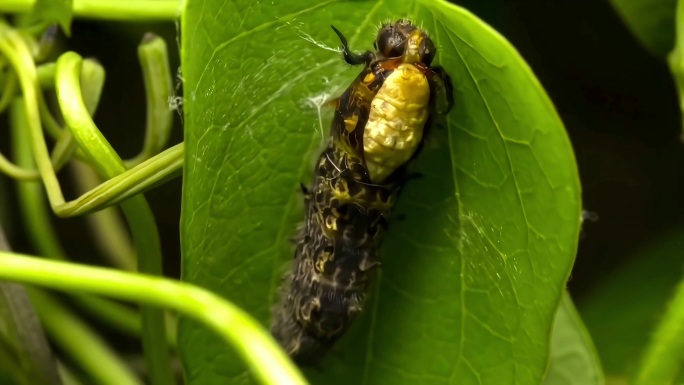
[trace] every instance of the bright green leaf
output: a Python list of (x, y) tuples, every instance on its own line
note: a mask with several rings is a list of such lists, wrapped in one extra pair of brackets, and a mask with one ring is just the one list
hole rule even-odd
[(654, 55), (664, 58), (673, 49), (675, 40), (675, 11), (677, 0), (610, 0), (614, 8), (619, 15), (638, 41)]
[(552, 337), (551, 357), (549, 368), (543, 385), (600, 385), (604, 384), (603, 374), (599, 360), (591, 339), (574, 305), (570, 295), (566, 292), (562, 299), (557, 312)]
[[(322, 96), (339, 95), (361, 69), (345, 66), (339, 53), (322, 48), (340, 45), (329, 25), (333, 24), (347, 35), (354, 50), (370, 49), (379, 21), (405, 16), (423, 25), (438, 45), (438, 61), (454, 79), (456, 105), (442, 126), (434, 128), (415, 166), (424, 177), (410, 182), (399, 199), (396, 214), (405, 218), (392, 222), (383, 250), (385, 262), (365, 311), (319, 369), (308, 374), (315, 384), (492, 384), (539, 383), (545, 373), (553, 317), (574, 259), (580, 219), (580, 189), (573, 154), (565, 130), (545, 92), (520, 56), (502, 37), (467, 11), (440, 1), (381, 1), (267, 2), (208, 0), (189, 1), (183, 17), (183, 72), (185, 81), (186, 151), (182, 229), (183, 279), (215, 290), (245, 308), (267, 325), (276, 291), (293, 251), (289, 241), (304, 213), (298, 183), (308, 182), (331, 117), (331, 110), (313, 105)], [(183, 321), (178, 338), (189, 384), (249, 383), (249, 376), (233, 353), (197, 324)]]
[(70, 35), (70, 28), (73, 15), (72, 8), (72, 0), (36, 0), (32, 12), (32, 19), (41, 22), (48, 24), (58, 23), (64, 31), (67, 35)]
[(666, 306), (666, 302), (671, 296), (677, 283), (682, 278), (682, 265), (681, 250), (684, 250), (684, 228), (677, 228), (661, 238), (655, 240), (634, 253), (626, 264), (609, 276), (582, 302), (578, 306), (589, 331), (593, 337), (607, 376), (615, 378), (628, 378), (635, 371), (643, 350), (649, 340), (651, 334)]

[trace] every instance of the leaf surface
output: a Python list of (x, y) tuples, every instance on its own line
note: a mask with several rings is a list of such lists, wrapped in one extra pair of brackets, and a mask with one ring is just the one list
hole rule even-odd
[[(578, 307), (593, 338), (602, 361), (607, 377), (626, 381), (635, 371), (643, 350), (666, 307), (667, 302), (673, 294), (676, 286), (682, 275), (682, 262), (680, 250), (684, 249), (684, 227), (677, 227), (636, 251), (625, 264), (607, 278), (591, 292), (585, 301), (578, 303)], [(684, 372), (680, 380), (684, 382)]]
[(598, 356), (592, 341), (574, 305), (571, 296), (566, 292), (563, 296), (557, 312), (553, 330), (550, 363), (548, 371), (544, 381), (544, 385), (601, 385), (605, 383), (602, 370)]
[[(413, 167), (424, 176), (408, 184), (401, 195), (383, 249), (384, 263), (364, 312), (318, 369), (307, 372), (312, 383), (329, 384), (490, 384), (539, 383), (544, 375), (554, 314), (574, 259), (580, 221), (580, 189), (574, 158), (565, 130), (545, 92), (523, 60), (504, 38), (466, 10), (441, 2), (367, 1), (269, 2), (190, 0), (183, 19), (183, 70), (185, 82), (186, 152), (182, 224), (183, 278), (216, 291), (240, 305), (267, 325), (278, 285), (294, 253), (289, 242), (304, 214), (299, 182), (308, 183), (332, 114), (320, 101), (339, 95), (361, 69), (344, 65), (340, 54), (329, 48), (339, 45), (330, 23), (346, 34), (354, 50), (370, 49), (379, 21), (407, 17), (426, 28), (438, 47), (437, 62), (452, 76), (456, 106), (429, 135), (424, 149)], [(186, 320), (180, 326), (179, 342), (189, 384), (250, 383), (251, 378), (230, 348), (223, 346), (210, 332)]]

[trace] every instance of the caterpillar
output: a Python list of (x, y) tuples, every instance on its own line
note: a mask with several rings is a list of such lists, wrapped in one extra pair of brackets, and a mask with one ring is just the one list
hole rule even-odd
[(336, 107), (327, 146), (318, 158), (311, 187), (302, 186), (307, 216), (296, 237), (293, 270), (285, 279), (280, 302), (275, 309), (271, 329), (272, 334), (290, 356), (301, 362), (315, 360), (343, 334), (362, 309), (373, 271), (381, 262), (378, 250), (398, 193), (408, 178), (405, 165), (417, 152), (422, 141), (423, 133), (439, 87), (446, 88), (448, 110), (452, 103), (449, 77), (438, 67), (429, 67), (437, 50), (426, 33), (407, 20), (402, 19), (392, 23), (383, 24), (374, 43), (375, 51), (351, 52), (344, 34), (332, 26), (341, 41), (344, 60), (351, 65), (364, 65), (364, 69), (335, 102)]

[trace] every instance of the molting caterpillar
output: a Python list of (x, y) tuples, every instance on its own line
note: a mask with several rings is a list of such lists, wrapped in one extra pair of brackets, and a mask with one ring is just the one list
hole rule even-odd
[(407, 178), (405, 165), (413, 157), (420, 145), (425, 125), (439, 87), (445, 88), (449, 110), (452, 103), (449, 78), (439, 67), (429, 67), (437, 51), (426, 33), (405, 19), (380, 27), (374, 46), (377, 52), (352, 53), (343, 34), (333, 27), (341, 41), (344, 60), (351, 65), (364, 64), (364, 69), (337, 101), (328, 144), (318, 159), (311, 189), (301, 186), (305, 199), (306, 219), (297, 236), (293, 270), (285, 280), (281, 301), (276, 308), (272, 325), (272, 334), (291, 356), (303, 362), (315, 358), (342, 335), (362, 308), (370, 282), (370, 274), (380, 263), (379, 248), (396, 197)]

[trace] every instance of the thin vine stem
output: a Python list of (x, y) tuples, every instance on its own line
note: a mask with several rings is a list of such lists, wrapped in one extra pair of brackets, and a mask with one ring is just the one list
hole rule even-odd
[[(99, 19), (128, 21), (173, 20), (177, 18), (180, 12), (181, 1), (177, 0), (73, 0), (72, 7), (73, 13), (75, 17)], [(0, 13), (26, 13), (32, 10), (35, 0), (3, 0), (0, 4)]]
[[(131, 271), (135, 270), (137, 263), (137, 259), (127, 227), (117, 208), (111, 207), (85, 216), (85, 220), (89, 223), (89, 230), (93, 235), (95, 244), (101, 253), (113, 266), (123, 270), (127, 270)], [(70, 169), (75, 185), (76, 190), (80, 193), (86, 192), (98, 185), (101, 181), (90, 165), (79, 161), (75, 161), (70, 164)]]
[(173, 93), (172, 77), (169, 62), (167, 46), (163, 39), (153, 34), (147, 33), (138, 48), (138, 55), (143, 75), (145, 89), (147, 112), (145, 130), (145, 137), (143, 147), (139, 155), (130, 160), (125, 161), (126, 166), (130, 168), (150, 158), (160, 152), (166, 146), (171, 132), (173, 115), (168, 103)]
[(82, 321), (52, 297), (42, 291), (30, 287), (29, 292), (32, 302), (35, 306), (44, 327), (52, 339), (58, 342), (60, 347), (76, 359), (79, 364), (87, 369), (88, 373), (94, 375), (98, 384), (107, 385), (142, 385), (141, 381), (136, 376), (109, 346), (92, 330)]
[[(52, 210), (60, 217), (68, 217), (81, 215), (99, 210), (120, 202), (181, 174), (184, 155), (184, 144), (180, 143), (118, 176), (107, 180), (89, 192), (72, 201), (65, 201), (52, 165), (41, 124), (42, 112), (39, 117), (38, 111), (45, 112), (43, 108), (38, 109), (43, 96), (38, 91), (36, 68), (28, 49), (19, 34), (0, 20), (0, 51), (9, 62), (17, 75), (24, 99), (26, 113), (29, 118), (27, 124), (31, 139), (31, 147), (38, 166), (38, 170), (43, 181)], [(57, 128), (56, 136), (60, 136), (61, 128)]]
[(17, 75), (24, 98), (25, 112), (29, 130), (31, 145), (35, 160), (50, 201), (53, 206), (64, 203), (64, 198), (50, 160), (49, 152), (42, 131), (37, 102), (38, 98), (38, 89), (36, 69), (33, 59), (26, 45), (18, 33), (0, 20), (0, 52), (8, 59)]
[(158, 155), (123, 173), (107, 180), (78, 198), (69, 202), (53, 205), (53, 210), (59, 217), (69, 217), (81, 215), (97, 211), (128, 199), (170, 179), (181, 175), (184, 157), (184, 143), (180, 143), (166, 150)]
[(4, 155), (0, 154), (0, 172), (12, 178), (19, 180), (25, 180), (29, 181), (36, 180), (40, 179), (40, 175), (37, 171), (24, 168), (17, 165), (13, 163), (8, 159)]
[(175, 310), (183, 315), (199, 321), (215, 331), (244, 358), (249, 368), (263, 385), (293, 385), (308, 384), (303, 376), (266, 330), (262, 328), (258, 322), (242, 310), (213, 293), (191, 284), (146, 275), (123, 272), (105, 268), (91, 267), (73, 263), (50, 261), (26, 255), (4, 252), (0, 252), (0, 279), (42, 286), (57, 290), (86, 292)]
[(16, 76), (13, 72), (9, 72), (2, 86), (3, 89), (0, 95), (0, 113), (2, 113), (7, 107), (11, 101), (16, 91), (17, 87), (17, 81)]
[[(45, 197), (39, 182), (20, 181), (17, 185), (17, 190), (25, 228), (33, 247), (43, 256), (59, 260), (67, 260), (67, 256), (60, 243), (51, 221), (48, 208), (45, 201)], [(74, 295), (74, 299), (95, 316), (122, 331), (132, 335), (140, 336), (140, 317), (138, 313), (131, 309), (110, 301), (97, 297), (82, 295)], [(10, 118), (10, 123), (12, 130), (13, 146), (15, 150), (15, 161), (22, 166), (29, 168), (34, 166), (29, 149), (25, 118), (21, 108), (23, 102), (19, 98), (12, 106)], [(54, 321), (48, 317), (44, 322), (49, 323)]]
[[(58, 59), (55, 73), (57, 97), (66, 125), (86, 157), (104, 179), (110, 179), (123, 173), (127, 170), (123, 162), (95, 125), (90, 116), (81, 94), (80, 77), (82, 66), (82, 58), (74, 52), (67, 52)], [(160, 242), (154, 217), (148, 204), (141, 194), (119, 203), (131, 229), (138, 257), (138, 268), (140, 272), (156, 275), (162, 275), (162, 262)], [(166, 339), (166, 329), (163, 311), (153, 307), (142, 307), (141, 312), (143, 349), (149, 376), (154, 384), (165, 385), (174, 383), (169, 358), (169, 349)]]

